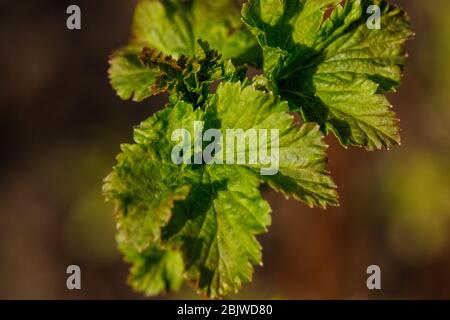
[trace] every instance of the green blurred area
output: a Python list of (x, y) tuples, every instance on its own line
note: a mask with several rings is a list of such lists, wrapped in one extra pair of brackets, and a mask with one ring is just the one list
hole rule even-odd
[[(13, 51), (0, 49), (0, 113), (3, 148), (0, 171), (0, 298), (143, 298), (126, 286), (127, 266), (118, 253), (115, 244), (115, 221), (112, 207), (104, 202), (101, 193), (102, 180), (114, 164), (120, 143), (131, 141), (132, 127), (149, 116), (164, 104), (164, 98), (156, 97), (139, 104), (120, 101), (109, 86), (106, 74), (108, 53), (126, 43), (134, 5), (134, 1), (78, 1), (84, 13), (82, 32), (71, 32), (65, 29), (65, 9), (69, 3), (46, 0), (33, 4), (28, 1), (5, 1), (0, 3), (0, 35)], [(341, 206), (326, 211), (311, 209), (295, 201), (285, 201), (279, 194), (264, 191), (273, 208), (273, 223), (268, 234), (260, 237), (264, 250), (264, 266), (256, 269), (253, 282), (245, 286), (237, 298), (337, 298), (348, 299), (371, 298), (450, 298), (450, 61), (450, 37), (449, 0), (401, 0), (395, 2), (409, 12), (416, 37), (408, 46), (410, 56), (405, 71), (404, 84), (390, 99), (401, 121), (403, 145), (391, 151), (369, 152), (353, 148), (344, 151), (332, 137), (328, 137), (330, 170), (340, 188)], [(83, 270), (83, 291), (72, 292), (65, 288), (66, 266), (77, 263)], [(373, 292), (366, 289), (366, 267), (372, 264), (380, 265), (382, 272), (382, 291)], [(179, 295), (172, 294), (164, 298), (198, 298), (187, 284)]]

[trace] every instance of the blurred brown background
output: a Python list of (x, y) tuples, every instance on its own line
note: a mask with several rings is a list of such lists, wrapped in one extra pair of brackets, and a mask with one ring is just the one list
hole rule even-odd
[[(1, 139), (0, 178), (0, 298), (76, 299), (141, 298), (126, 285), (127, 266), (116, 251), (114, 239), (114, 219), (111, 206), (104, 203), (101, 194), (102, 179), (110, 171), (121, 142), (131, 142), (132, 128), (163, 105), (163, 98), (154, 98), (139, 104), (121, 101), (110, 87), (106, 73), (108, 56), (112, 50), (126, 44), (135, 2), (118, 0), (51, 1), (0, 0), (0, 133)], [(450, 61), (450, 0), (396, 0), (410, 14), (416, 39), (408, 44), (410, 56), (401, 90), (390, 98), (401, 120), (403, 145), (388, 152), (367, 152), (357, 149), (344, 150), (330, 137), (329, 166), (339, 187), (342, 207), (325, 210), (313, 210), (298, 202), (285, 200), (279, 195), (265, 190), (273, 209), (273, 223), (269, 234), (260, 237), (264, 248), (264, 268), (256, 268), (254, 281), (243, 288), (237, 298), (327, 298), (355, 299), (368, 298), (450, 298)], [(82, 8), (82, 31), (66, 30), (66, 7), (76, 3)], [(66, 290), (66, 267), (71, 264), (80, 265), (82, 270), (82, 291)], [(382, 291), (369, 291), (366, 287), (366, 267), (372, 264), (380, 265), (382, 272)], [(164, 298), (196, 298), (194, 291), (187, 287), (179, 294)]]

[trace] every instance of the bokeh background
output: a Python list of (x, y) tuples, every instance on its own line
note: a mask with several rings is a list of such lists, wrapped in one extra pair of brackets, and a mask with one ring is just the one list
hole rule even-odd
[[(121, 299), (142, 298), (126, 285), (127, 266), (117, 252), (114, 239), (115, 225), (111, 206), (103, 202), (101, 191), (102, 180), (113, 167), (120, 143), (131, 141), (132, 127), (155, 112), (164, 102), (164, 97), (152, 98), (140, 104), (121, 101), (110, 87), (106, 75), (108, 55), (127, 41), (135, 1), (109, 0), (84, 1), (40, 0), (0, 0), (0, 255), (0, 299)], [(339, 187), (342, 207), (325, 210), (313, 210), (298, 202), (285, 200), (273, 191), (263, 191), (273, 207), (273, 222), (269, 233), (260, 237), (264, 250), (264, 267), (257, 267), (253, 282), (244, 286), (237, 298), (318, 299), (381, 299), (450, 298), (450, 18), (450, 0), (395, 0), (410, 14), (416, 39), (408, 43), (410, 57), (405, 72), (404, 82), (399, 92), (389, 97), (401, 119), (403, 145), (390, 151), (368, 152), (353, 148), (345, 150), (338, 145), (334, 137), (329, 137), (329, 166)], [(82, 273), (82, 291), (66, 290), (66, 267), (71, 264), (81, 265)], [(66, 7), (76, 3), (82, 8), (82, 31), (66, 30)], [(382, 272), (382, 291), (369, 291), (366, 287), (366, 267), (373, 264), (380, 265)], [(163, 298), (196, 298), (192, 289), (186, 286), (179, 294), (168, 295)]]

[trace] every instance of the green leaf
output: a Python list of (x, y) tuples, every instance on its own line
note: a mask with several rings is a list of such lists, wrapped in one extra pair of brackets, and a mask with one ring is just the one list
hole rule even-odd
[(213, 1), (203, 0), (194, 0), (192, 6), (192, 19), (193, 33), (195, 37), (206, 41), (223, 56), (224, 59), (231, 59), (239, 65), (247, 63), (257, 67), (261, 65), (261, 51), (256, 40), (242, 23), (240, 13), (233, 0), (217, 0)]
[[(338, 204), (336, 186), (326, 170), (326, 145), (323, 140), (325, 131), (332, 130), (343, 145), (359, 145), (371, 150), (399, 143), (398, 122), (383, 92), (394, 90), (400, 84), (401, 68), (405, 60), (404, 41), (411, 36), (406, 14), (382, 0), (265, 0), (249, 0), (242, 10), (243, 20), (252, 33), (243, 29), (232, 0), (141, 0), (136, 8), (130, 44), (112, 56), (109, 73), (112, 85), (122, 98), (139, 101), (153, 94), (168, 91), (171, 100), (166, 108), (142, 122), (134, 131), (134, 143), (123, 145), (112, 173), (106, 178), (103, 189), (106, 200), (115, 203), (117, 218), (117, 242), (127, 261), (132, 264), (128, 281), (134, 289), (151, 296), (180, 288), (184, 280), (192, 281), (201, 292), (212, 298), (224, 297), (239, 290), (242, 284), (251, 280), (255, 265), (262, 264), (261, 246), (255, 237), (267, 231), (271, 221), (269, 204), (261, 197), (260, 186), (264, 182), (287, 197), (292, 197), (314, 208)], [(372, 30), (366, 27), (366, 8), (373, 4), (380, 5), (382, 13), (382, 30)], [(258, 66), (261, 47), (264, 60), (264, 75), (258, 75), (251, 81), (245, 77), (246, 63)], [(209, 129), (216, 129), (213, 159), (209, 159), (205, 147), (212, 146), (203, 134)], [(298, 112), (307, 123), (298, 124), (290, 111)], [(176, 165), (174, 161), (181, 151), (181, 146), (184, 163)], [(212, 84), (220, 81), (216, 93), (211, 92)]]
[(264, 62), (264, 71), (272, 77), (275, 77), (286, 68), (288, 68), (288, 62), (290, 62), (296, 57), (300, 57), (304, 54), (308, 47), (313, 45), (315, 36), (323, 20), (323, 12), (321, 9), (333, 4), (337, 4), (341, 0), (250, 0), (244, 6), (242, 12), (243, 21), (257, 38), (263, 50)]
[(263, 200), (259, 191), (259, 180), (252, 172), (242, 167), (213, 165), (204, 167), (202, 178), (192, 188), (192, 192), (186, 201), (178, 203), (174, 210), (173, 219), (164, 231), (164, 240), (171, 245), (181, 249), (184, 253), (188, 279), (196, 282), (200, 291), (204, 293), (211, 298), (223, 297), (231, 293), (236, 293), (242, 284), (251, 280), (253, 271), (253, 265), (261, 263), (261, 246), (254, 236), (267, 231), (267, 227), (270, 223), (270, 208), (267, 202)]
[[(404, 12), (382, 0), (349, 0), (343, 5), (337, 3), (341, 1), (291, 0), (284, 0), (278, 10), (270, 10), (273, 0), (251, 0), (243, 7), (243, 20), (256, 36), (263, 49), (265, 70), (271, 82), (271, 88), (289, 102), (292, 111), (298, 111), (305, 121), (311, 121), (319, 123), (324, 131), (331, 129), (343, 145), (362, 146), (370, 150), (393, 146), (400, 143), (398, 122), (387, 101), (380, 93), (393, 90), (400, 84), (402, 66), (405, 61), (406, 54), (403, 46), (405, 41), (412, 36), (409, 26), (409, 20)], [(371, 5), (379, 5), (382, 17), (380, 30), (369, 29), (366, 24), (369, 17), (365, 10)], [(324, 20), (324, 10), (330, 6), (335, 6), (329, 17)]]
[(183, 283), (184, 264), (182, 254), (177, 251), (160, 249), (156, 247), (150, 247), (142, 252), (136, 251), (133, 246), (126, 245), (125, 241), (118, 240), (120, 249), (124, 255), (126, 261), (132, 264), (128, 278), (128, 283), (137, 291), (142, 292), (148, 296), (152, 296), (172, 291), (178, 291), (181, 287)]
[[(316, 124), (308, 123), (300, 127), (294, 123), (293, 116), (288, 113), (288, 106), (286, 102), (282, 102), (272, 94), (260, 91), (251, 86), (242, 87), (240, 83), (223, 83), (218, 87), (216, 99), (211, 103), (209, 118), (219, 118), (224, 137), (226, 129), (261, 129), (270, 131), (274, 129), (278, 130), (279, 139), (268, 138), (267, 143), (272, 152), (278, 152), (279, 172), (274, 175), (260, 175), (261, 179), (269, 183), (271, 187), (281, 192), (287, 197), (293, 197), (304, 202), (310, 206), (326, 207), (326, 205), (338, 205), (336, 187), (325, 168), (327, 160), (325, 151), (327, 147), (323, 141), (323, 135)], [(263, 165), (259, 164), (247, 165), (259, 174)], [(246, 153), (260, 151), (251, 149), (247, 145)]]
[(134, 101), (138, 102), (152, 95), (151, 91), (149, 89), (151, 85), (155, 82), (157, 72), (144, 66), (139, 57), (140, 50), (133, 46), (129, 46), (117, 51), (111, 56), (110, 63), (110, 67), (108, 71), (111, 84), (116, 91), (119, 97), (125, 100), (131, 99)]
[(400, 144), (398, 120), (394, 112), (390, 111), (391, 105), (383, 94), (377, 94), (379, 86), (365, 77), (349, 73), (340, 73), (336, 74), (315, 74), (311, 84), (298, 82), (295, 86), (287, 86), (284, 92), (289, 101), (301, 105), (299, 111), (305, 120), (325, 124), (326, 128), (332, 130), (344, 146), (348, 145), (363, 146), (369, 150), (381, 149), (383, 146), (388, 148), (393, 145)]
[[(322, 206), (337, 203), (333, 182), (325, 170), (325, 144), (321, 141), (323, 137), (316, 125), (308, 124), (300, 128), (294, 124), (293, 117), (289, 115), (287, 103), (280, 101), (271, 94), (256, 90), (251, 86), (228, 82), (220, 85), (215, 96), (211, 98), (206, 111), (182, 101), (155, 114), (135, 129), (135, 144), (123, 146), (113, 173), (106, 179), (104, 190), (107, 199), (116, 203), (120, 245), (137, 252), (138, 258), (128, 259), (136, 266), (137, 284), (133, 281), (135, 287), (148, 293), (157, 292), (153, 285), (145, 286), (146, 281), (155, 277), (151, 274), (145, 278), (145, 270), (153, 270), (150, 262), (146, 264), (148, 249), (171, 250), (182, 253), (187, 279), (197, 282), (199, 290), (213, 298), (225, 296), (238, 290), (243, 283), (251, 280), (254, 265), (261, 263), (261, 247), (254, 236), (266, 231), (270, 221), (270, 206), (260, 195), (259, 186), (263, 180), (287, 196), (293, 196), (311, 205)], [(171, 159), (171, 152), (176, 144), (172, 139), (172, 134), (176, 129), (185, 128), (194, 137), (194, 121), (204, 121), (204, 129), (216, 127), (223, 130), (236, 128), (247, 129), (280, 129), (279, 146), (280, 171), (277, 175), (264, 177), (260, 173), (261, 166), (254, 165), (184, 164), (176, 166)], [(190, 147), (195, 151), (195, 144), (191, 140)]]
[(191, 19), (188, 13), (188, 7), (185, 1), (171, 0), (165, 0), (161, 1), (155, 0), (140, 0), (136, 7), (132, 27), (131, 43), (154, 48), (168, 55), (178, 56), (182, 54), (193, 54), (194, 50), (194, 40), (191, 29)]
[[(184, 102), (178, 102), (175, 106), (164, 109), (142, 123), (135, 131), (135, 145), (125, 145), (112, 174), (105, 181), (104, 191), (107, 199), (116, 203), (118, 213), (119, 243), (139, 256), (128, 259), (139, 266), (139, 279), (143, 277), (142, 261), (147, 261), (147, 250), (154, 247), (162, 249), (170, 248), (183, 254), (188, 279), (197, 281), (200, 290), (211, 297), (223, 296), (236, 291), (242, 283), (250, 280), (253, 270), (253, 265), (261, 262), (261, 247), (254, 236), (265, 231), (270, 222), (269, 205), (263, 200), (259, 191), (260, 180), (253, 172), (244, 167), (232, 166), (195, 165), (185, 164), (177, 166), (171, 162), (171, 152), (176, 143), (171, 140), (172, 132), (178, 128), (184, 128), (193, 132), (194, 122), (204, 118), (204, 112)], [(142, 281), (137, 289), (148, 291)], [(152, 286), (148, 292), (156, 292)], [(150, 262), (145, 268), (151, 268)]]
[(118, 163), (111, 174), (105, 180), (104, 193), (107, 200), (115, 203), (118, 222), (118, 228), (125, 241), (140, 251), (147, 249), (151, 243), (156, 242), (160, 239), (161, 227), (167, 224), (171, 216), (175, 201), (184, 199), (189, 192), (189, 186), (181, 186), (176, 184), (179, 173), (179, 168), (172, 164), (159, 161), (153, 151), (139, 145), (122, 145), (122, 152), (118, 157)]
[[(337, 203), (333, 182), (325, 170), (325, 146), (317, 126), (310, 124), (299, 127), (294, 124), (293, 117), (289, 115), (287, 103), (281, 102), (271, 94), (259, 91), (250, 86), (228, 82), (220, 85), (206, 112), (182, 101), (158, 113), (142, 123), (135, 131), (135, 145), (124, 147), (111, 178), (107, 179), (105, 189), (107, 196), (119, 203), (119, 226), (123, 231), (122, 241), (142, 253), (153, 245), (182, 252), (184, 260), (187, 280), (197, 281), (199, 290), (212, 298), (224, 296), (237, 291), (243, 283), (251, 280), (254, 265), (261, 263), (261, 247), (254, 236), (264, 232), (270, 223), (270, 207), (262, 198), (259, 189), (260, 182), (265, 181), (288, 196), (293, 196), (311, 205), (323, 206)], [(172, 132), (178, 128), (185, 128), (194, 136), (194, 121), (203, 120), (205, 129), (217, 126), (223, 130), (236, 128), (247, 129), (280, 129), (279, 146), (280, 174), (269, 177), (261, 177), (259, 165), (184, 164), (176, 167), (171, 161), (171, 151), (175, 144), (171, 139)]]
[(178, 166), (171, 161), (171, 154), (173, 143), (171, 139), (171, 133), (178, 128), (191, 128), (193, 121), (200, 119), (201, 113), (192, 111), (192, 106), (181, 102), (176, 109), (170, 109), (159, 112), (141, 124), (135, 131), (134, 137), (136, 144), (122, 144), (122, 152), (117, 158), (118, 162), (113, 171), (105, 180), (103, 191), (107, 201), (115, 203), (119, 232), (123, 234), (122, 239), (140, 251), (147, 249), (153, 243), (157, 243), (160, 239), (161, 228), (166, 225), (171, 217), (173, 207), (175, 202), (186, 198), (189, 193), (189, 171), (185, 171), (183, 166)]
[(140, 101), (152, 95), (148, 88), (155, 82), (155, 72), (146, 68), (139, 60), (139, 54), (144, 47), (149, 47), (168, 56), (172, 56), (176, 59), (183, 55), (191, 57), (195, 54), (197, 39), (201, 39), (210, 43), (212, 47), (221, 53), (224, 59), (231, 59), (239, 65), (246, 63), (257, 65), (260, 59), (260, 50), (254, 38), (243, 25), (240, 20), (239, 12), (232, 0), (217, 0), (213, 1), (197, 0), (186, 1), (178, 0), (139, 0), (134, 14), (131, 39), (129, 45), (115, 53), (110, 61), (109, 77), (113, 87), (121, 98), (126, 99), (133, 98), (134, 101)]

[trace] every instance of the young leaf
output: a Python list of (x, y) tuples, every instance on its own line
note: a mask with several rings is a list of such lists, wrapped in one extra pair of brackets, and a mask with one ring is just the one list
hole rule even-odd
[[(242, 86), (238, 83), (224, 83), (219, 86), (215, 100), (211, 103), (212, 107), (208, 111), (214, 115), (209, 116), (220, 119), (223, 135), (226, 136), (225, 129), (264, 129), (269, 131), (275, 129), (279, 130), (279, 137), (276, 141), (268, 138), (268, 150), (270, 147), (272, 153), (277, 152), (279, 156), (279, 172), (274, 175), (262, 175), (261, 179), (268, 182), (270, 186), (279, 191), (288, 197), (292, 196), (303, 201), (310, 206), (326, 207), (327, 204), (338, 205), (336, 187), (325, 168), (327, 159), (325, 154), (326, 146), (323, 140), (323, 135), (316, 124), (308, 123), (300, 127), (294, 124), (293, 116), (288, 113), (288, 105), (271, 94), (260, 91), (251, 86)], [(249, 166), (257, 172), (262, 168), (261, 164)], [(247, 150), (245, 152), (259, 152), (256, 150)]]
[(201, 179), (192, 188), (192, 192), (186, 201), (178, 203), (174, 209), (173, 218), (163, 233), (164, 240), (171, 245), (181, 249), (184, 253), (188, 279), (196, 282), (199, 290), (211, 298), (223, 297), (231, 293), (236, 293), (243, 283), (251, 281), (254, 264), (261, 264), (261, 246), (254, 236), (267, 231), (267, 227), (270, 223), (270, 208), (268, 204), (261, 196), (259, 189), (259, 179), (251, 172), (245, 168), (236, 166), (211, 165), (203, 168)]
[(192, 104), (198, 107), (202, 106), (207, 100), (211, 85), (214, 81), (227, 79), (228, 80), (237, 80), (245, 76), (245, 69), (234, 67), (231, 61), (225, 62), (217, 50), (211, 49), (208, 43), (199, 39), (196, 48), (196, 52), (193, 57), (189, 57), (182, 55), (177, 59), (168, 56), (154, 49), (144, 48), (140, 57), (144, 65), (157, 73), (156, 79), (153, 85), (148, 90), (153, 94), (170, 91), (172, 102), (176, 102), (176, 100), (183, 100)]
[(167, 224), (171, 216), (174, 202), (185, 198), (189, 192), (189, 187), (176, 184), (179, 174), (179, 168), (170, 163), (165, 163), (157, 159), (155, 152), (149, 148), (138, 145), (122, 145), (122, 152), (118, 157), (118, 163), (111, 174), (105, 179), (104, 192), (107, 200), (115, 203), (118, 222), (118, 229), (125, 241), (140, 251), (147, 249), (151, 243), (159, 241), (162, 227)]
[[(316, 125), (308, 124), (300, 128), (294, 124), (287, 105), (269, 94), (240, 83), (227, 82), (220, 85), (205, 111), (182, 101), (157, 113), (135, 129), (135, 145), (125, 145), (112, 174), (106, 179), (105, 192), (108, 200), (116, 202), (118, 212), (120, 241), (142, 254), (153, 246), (178, 250), (183, 253), (187, 279), (197, 281), (199, 290), (214, 298), (224, 296), (238, 290), (242, 283), (251, 280), (253, 265), (261, 263), (261, 247), (254, 236), (265, 231), (270, 222), (270, 207), (262, 198), (259, 189), (260, 182), (265, 181), (288, 196), (293, 196), (309, 204), (323, 207), (327, 204), (337, 204), (335, 186), (325, 170), (325, 144), (321, 141), (323, 137)], [(179, 165), (172, 163), (172, 151), (176, 144), (171, 138), (174, 130), (185, 127), (194, 137), (194, 121), (204, 121), (204, 129), (216, 126), (224, 130), (237, 128), (248, 129), (276, 129), (280, 132), (279, 149), (280, 172), (274, 176), (265, 178), (261, 176), (259, 165), (195, 164), (186, 163)], [(190, 140), (190, 150), (195, 151), (194, 142)], [(276, 142), (269, 140), (269, 148)]]
[[(177, 248), (183, 253), (188, 279), (198, 281), (199, 289), (212, 297), (222, 296), (236, 291), (242, 283), (250, 280), (254, 264), (260, 263), (261, 248), (254, 236), (265, 231), (270, 221), (270, 209), (259, 193), (259, 178), (246, 168), (230, 166), (207, 166), (183, 165), (177, 166), (171, 163), (171, 152), (176, 143), (170, 140), (172, 132), (177, 128), (193, 128), (195, 120), (202, 119), (202, 109), (193, 110), (192, 106), (181, 101), (173, 107), (167, 108), (145, 121), (135, 131), (136, 144), (124, 147), (112, 174), (107, 178), (104, 190), (108, 200), (116, 202), (118, 210), (119, 242), (134, 250), (139, 257), (130, 260), (135, 265), (132, 270), (141, 269), (138, 265), (145, 259), (146, 250), (153, 246)], [(167, 225), (163, 239), (160, 236), (162, 228)], [(148, 293), (154, 291), (143, 287), (138, 288)], [(173, 216), (171, 210), (174, 203)]]
[[(152, 94), (170, 92), (169, 106), (143, 122), (134, 131), (134, 144), (124, 144), (115, 169), (105, 180), (104, 191), (107, 200), (116, 204), (119, 248), (132, 265), (129, 282), (136, 290), (152, 295), (179, 288), (184, 279), (194, 282), (200, 291), (212, 298), (222, 297), (237, 291), (243, 283), (251, 280), (254, 265), (261, 264), (261, 247), (255, 236), (266, 231), (271, 221), (269, 204), (262, 198), (259, 188), (261, 183), (268, 183), (272, 188), (312, 206), (338, 205), (336, 187), (326, 170), (326, 147), (319, 124), (323, 131), (332, 130), (343, 144), (363, 146), (371, 150), (399, 143), (397, 121), (382, 93), (396, 88), (400, 82), (401, 68), (405, 58), (404, 41), (411, 36), (406, 15), (383, 0), (326, 0), (249, 0), (242, 12), (244, 22), (256, 37), (263, 50), (265, 75), (255, 76), (253, 83), (244, 77), (242, 63), (249, 62), (259, 66), (253, 38), (243, 30), (233, 10), (228, 8), (232, 0), (205, 1), (201, 0), (142, 0), (138, 6), (133, 24), (133, 40), (113, 58), (110, 70), (111, 81), (121, 97), (140, 100)], [(202, 133), (197, 132), (199, 121), (203, 130), (212, 129), (220, 136), (213, 163), (206, 160), (203, 151), (207, 141), (197, 142)], [(382, 13), (382, 30), (368, 29), (366, 10), (369, 5), (379, 5)], [(298, 111), (306, 121), (317, 122), (297, 125), (289, 111)], [(213, 81), (222, 81), (213, 95), (209, 89)], [(184, 129), (181, 143), (172, 139)], [(240, 134), (227, 137), (231, 129)], [(173, 151), (182, 145), (181, 155)], [(180, 157), (184, 160), (180, 165), (174, 162)], [(263, 144), (267, 150), (261, 154)]]
[(105, 180), (103, 191), (107, 201), (115, 203), (118, 222), (118, 231), (123, 234), (122, 239), (140, 251), (147, 249), (151, 243), (157, 243), (160, 239), (161, 228), (167, 224), (171, 216), (175, 201), (183, 199), (189, 194), (189, 171), (184, 172), (182, 166), (178, 166), (171, 161), (171, 153), (173, 145), (171, 134), (176, 128), (192, 128), (192, 122), (201, 119), (201, 112), (188, 112), (190, 105), (181, 102), (175, 110), (161, 111), (141, 124), (135, 131), (134, 137), (136, 144), (130, 145), (122, 145), (122, 152), (117, 158), (118, 162), (113, 171)]
[(231, 59), (238, 65), (249, 64), (259, 68), (262, 58), (262, 54), (256, 40), (242, 23), (239, 9), (235, 5), (236, 1), (230, 0), (194, 0), (192, 3), (192, 22), (194, 41), (198, 38), (206, 41), (223, 56), (225, 60)]
[[(387, 101), (381, 94), (384, 91), (393, 90), (400, 84), (401, 68), (405, 60), (404, 42), (413, 35), (409, 27), (409, 20), (404, 12), (382, 0), (347, 0), (344, 5), (332, 0), (284, 0), (278, 10), (271, 10), (273, 0), (249, 0), (242, 12), (244, 21), (256, 36), (263, 49), (265, 71), (271, 82), (271, 87), (289, 102), (291, 110), (299, 112), (305, 121), (311, 121), (319, 123), (325, 131), (331, 129), (343, 145), (362, 146), (370, 150), (393, 146), (400, 143), (398, 122)], [(381, 10), (381, 30), (367, 28), (367, 22), (369, 16), (366, 12), (369, 5), (378, 5)], [(324, 20), (324, 11), (331, 6), (334, 7), (329, 17)]]
[(151, 296), (173, 291), (178, 291), (181, 287), (184, 281), (183, 275), (184, 271), (184, 266), (182, 254), (177, 251), (160, 249), (156, 247), (150, 247), (142, 252), (137, 251), (134, 247), (126, 244), (126, 242), (119, 239), (119, 248), (124, 255), (126, 261), (132, 263), (128, 280), (129, 284), (137, 291), (142, 292), (147, 296)]
[(157, 71), (144, 67), (139, 57), (140, 49), (133, 46), (128, 46), (117, 51), (111, 56), (110, 65), (108, 72), (112, 87), (116, 90), (117, 95), (124, 100), (132, 99), (134, 101), (140, 101), (152, 95), (149, 88), (155, 81)]
[(195, 53), (197, 39), (208, 41), (214, 49), (218, 50), (222, 54), (224, 59), (232, 59), (238, 64), (250, 63), (257, 64), (259, 60), (260, 51), (254, 38), (241, 23), (239, 13), (232, 0), (217, 0), (213, 1), (201, 0), (184, 1), (180, 0), (140, 0), (135, 11), (132, 28), (132, 35), (129, 45), (113, 54), (110, 63), (109, 77), (113, 87), (122, 99), (127, 99), (131, 98), (135, 101), (141, 101), (151, 95), (148, 88), (155, 82), (155, 71), (145, 67), (138, 58), (141, 51), (144, 47), (152, 48), (168, 56), (172, 56), (176, 59), (182, 55), (192, 57)]

